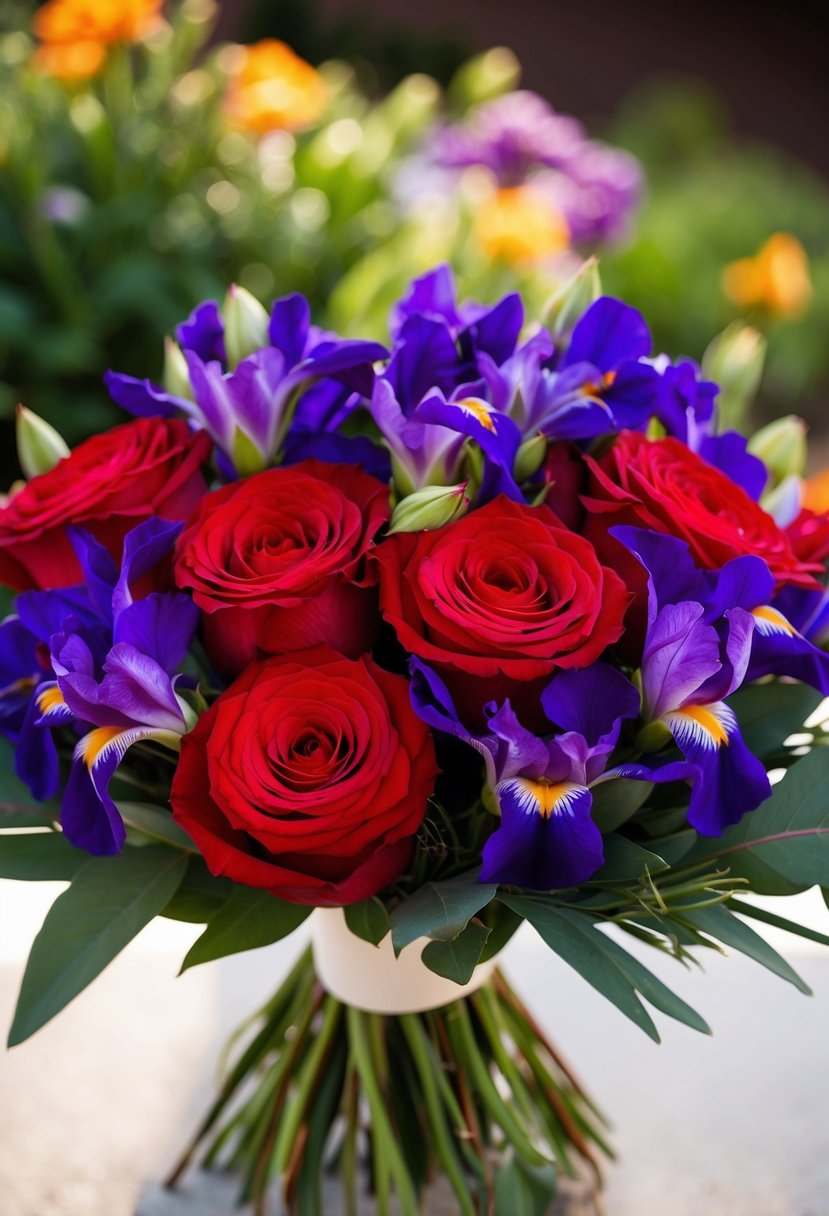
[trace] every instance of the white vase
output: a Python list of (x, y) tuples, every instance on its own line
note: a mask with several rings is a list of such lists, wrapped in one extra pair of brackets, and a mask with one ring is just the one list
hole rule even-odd
[(460, 985), (429, 970), (420, 958), (429, 938), (423, 937), (417, 939), (395, 957), (390, 934), (377, 946), (358, 937), (349, 931), (342, 908), (317, 908), (310, 919), (312, 948), (317, 975), (324, 988), (343, 1003), (364, 1011), (392, 1015), (419, 1012), (444, 1006), (473, 992), (489, 980), (497, 964), (497, 956), (478, 965), (467, 983)]

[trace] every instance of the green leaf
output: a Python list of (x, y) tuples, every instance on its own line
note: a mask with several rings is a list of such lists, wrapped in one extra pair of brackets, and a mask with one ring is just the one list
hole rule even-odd
[(728, 697), (728, 703), (737, 715), (741, 731), (750, 750), (761, 759), (781, 750), (783, 742), (788, 736), (801, 730), (804, 723), (823, 699), (822, 694), (802, 683), (787, 684), (775, 681), (768, 684), (754, 684)]
[(653, 782), (624, 779), (616, 779), (597, 783), (591, 790), (593, 802), (591, 812), (592, 818), (603, 835), (614, 831), (633, 816), (644, 804), (653, 789)]
[(0, 878), (27, 881), (70, 881), (81, 867), (89, 861), (89, 854), (74, 848), (60, 832), (50, 831), (0, 833)]
[(547, 945), (654, 1040), (659, 1042), (659, 1035), (651, 1018), (639, 999), (637, 993), (666, 1014), (704, 1033), (710, 1033), (708, 1026), (698, 1014), (615, 942), (598, 929), (596, 920), (586, 914), (563, 908), (533, 897), (502, 897), (503, 901), (530, 922)]
[(119, 801), (117, 805), (126, 825), (140, 835), (156, 842), (160, 842), (190, 853), (198, 854), (198, 850), (189, 836), (173, 819), (169, 811), (151, 804)]
[(491, 932), (488, 927), (476, 921), (470, 921), (457, 937), (450, 941), (431, 941), (423, 948), (422, 961), (431, 971), (460, 985), (466, 984), (479, 962)]
[(792, 767), (764, 804), (724, 831), (721, 837), (701, 839), (682, 860), (682, 866), (711, 858), (730, 869), (731, 875), (748, 878), (752, 890), (765, 894), (789, 894), (816, 885), (829, 885), (829, 749), (821, 747), (810, 752)]
[(345, 920), (350, 931), (356, 936), (376, 946), (384, 939), (390, 929), (389, 914), (384, 904), (376, 896), (358, 903), (346, 906), (344, 910)]
[(133, 938), (164, 908), (180, 883), (186, 867), (186, 857), (169, 849), (161, 848), (128, 849), (114, 857), (99, 857), (85, 863), (77, 872), (70, 887), (53, 904), (36, 939), (28, 961), (9, 1038), (9, 1047), (24, 1041), (59, 1012), (92, 981)]
[(785, 959), (774, 950), (763, 938), (725, 907), (720, 905), (697, 909), (683, 913), (683, 917), (695, 928), (751, 958), (775, 974), (791, 983), (803, 993), (810, 996), (811, 990)]
[(43, 803), (35, 800), (28, 788), (16, 775), (14, 759), (14, 746), (5, 738), (0, 736), (0, 831), (13, 828), (47, 826), (59, 819), (59, 803), (55, 800)]
[(555, 1166), (551, 1163), (538, 1167), (530, 1166), (514, 1157), (498, 1170), (495, 1179), (495, 1216), (545, 1216), (556, 1191), (557, 1179)]
[(269, 945), (288, 936), (307, 918), (311, 911), (309, 907), (280, 900), (266, 891), (237, 885), (210, 920), (204, 932), (196, 941), (185, 958), (181, 968), (182, 973), (191, 967), (225, 956)]
[(423, 936), (440, 941), (448, 941), (458, 936), (470, 920), (494, 898), (497, 892), (497, 884), (483, 884), (476, 881), (476, 872), (472, 872), (437, 883), (427, 883), (393, 910), (390, 917), (394, 950), (397, 955), (410, 943)]
[(595, 873), (589, 882), (604, 885), (616, 883), (632, 884), (644, 879), (646, 871), (652, 874), (669, 869), (668, 865), (661, 856), (644, 848), (623, 836), (612, 834), (605, 837), (603, 843), (605, 862), (601, 869)]
[[(730, 910), (739, 914), (772, 926), (789, 933), (825, 946), (829, 946), (829, 935), (823, 933), (757, 906), (732, 898), (728, 904)], [(826, 891), (823, 896), (826, 900)]]

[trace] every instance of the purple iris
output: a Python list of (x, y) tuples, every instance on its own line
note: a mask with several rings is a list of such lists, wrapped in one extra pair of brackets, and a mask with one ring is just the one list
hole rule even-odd
[(604, 862), (602, 836), (591, 815), (593, 787), (616, 777), (660, 783), (693, 777), (693, 768), (680, 762), (652, 768), (633, 763), (608, 769), (608, 763), (618, 741), (623, 721), (638, 717), (640, 697), (633, 685), (616, 669), (598, 662), (588, 669), (558, 672), (542, 694), (542, 705), (551, 723), (550, 734), (541, 738), (522, 727), (508, 703), (488, 706), (488, 733), (474, 736), (461, 724), (446, 685), (433, 671), (416, 659), (411, 659), (411, 697), (416, 712), (431, 728), (456, 737), (474, 747), (484, 759), (488, 785), (495, 794), (501, 813), (500, 824), (485, 843), (480, 880), (543, 890), (567, 887), (588, 880)]
[(775, 581), (765, 562), (754, 556), (736, 557), (717, 572), (697, 568), (684, 541), (637, 528), (617, 527), (611, 533), (631, 550), (648, 572), (648, 624), (641, 668), (644, 718), (650, 723), (663, 723), (686, 758), (698, 768), (700, 776), (693, 784), (688, 815), (689, 822), (704, 835), (716, 835), (767, 799), (771, 789), (763, 764), (748, 751), (734, 714), (724, 699), (747, 681), (771, 674), (794, 677), (829, 693), (829, 657), (801, 635), (772, 602)]
[(210, 434), (222, 456), (223, 471), (231, 475), (246, 475), (274, 463), (284, 444), (293, 421), (302, 433), (333, 429), (362, 396), (371, 395), (374, 361), (387, 355), (379, 343), (340, 339), (311, 325), (308, 302), (296, 293), (274, 302), (269, 325), (269, 345), (242, 359), (231, 372), (225, 365), (223, 328), (217, 305), (212, 300), (200, 306), (177, 331), (186, 368), (187, 389), (174, 394), (151, 382), (109, 371), (104, 380), (114, 400), (132, 414), (171, 416), (181, 413)]
[[(181, 593), (154, 592), (136, 599), (135, 585), (166, 560), (183, 525), (150, 518), (126, 535), (120, 571), (102, 546), (81, 529), (72, 529), (72, 539), (84, 573), (84, 585), (64, 591), (25, 592), (17, 598), (17, 616), (4, 623), (4, 640), (11, 644), (20, 632), (27, 642), (20, 650), (19, 679), (28, 680), (31, 693), (18, 734), (18, 772), (39, 799), (55, 795), (61, 782), (52, 729), (69, 725), (80, 735), (62, 802), (61, 823), (71, 843), (99, 855), (119, 851), (126, 831), (107, 787), (127, 748), (142, 740), (153, 740), (177, 752), (181, 737), (192, 723), (192, 713), (176, 692), (176, 672), (183, 661), (198, 622), (198, 611), (188, 596)], [(32, 673), (32, 653), (40, 662)]]

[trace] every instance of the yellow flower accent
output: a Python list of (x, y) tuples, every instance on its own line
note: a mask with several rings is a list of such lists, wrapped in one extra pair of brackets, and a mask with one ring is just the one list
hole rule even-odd
[(819, 514), (829, 513), (829, 468), (805, 480), (803, 486), (802, 506)]
[(160, 23), (163, 0), (49, 0), (34, 16), (33, 31), (41, 43), (33, 58), (33, 67), (61, 79), (82, 79), (95, 74), (103, 64), (107, 46), (119, 42), (136, 42), (150, 33)]
[(125, 732), (123, 727), (104, 727), (96, 727), (82, 739), (78, 747), (78, 751), (88, 769), (92, 769), (100, 756), (112, 742)]
[(731, 301), (743, 309), (761, 308), (773, 316), (784, 318), (795, 318), (803, 313), (811, 300), (812, 292), (808, 255), (799, 240), (789, 233), (779, 232), (768, 239), (756, 255), (735, 261), (725, 268), (722, 281), (724, 291)]
[(40, 713), (44, 714), (53, 709), (65, 703), (63, 695), (59, 687), (54, 686), (45, 689), (38, 694), (37, 702)]
[(521, 778), (517, 782), (533, 802), (536, 810), (543, 818), (548, 818), (559, 809), (560, 804), (567, 801), (568, 795), (578, 787), (571, 782), (564, 782), (554, 783), (544, 778), (537, 779)]
[(494, 433), (496, 429), (492, 416), (492, 407), (482, 400), (475, 398), (467, 398), (455, 402), (458, 408), (471, 415), (486, 429)]
[(225, 101), (225, 113), (235, 125), (259, 135), (278, 129), (294, 131), (310, 128), (321, 116), (328, 102), (328, 90), (319, 72), (280, 40), (266, 39), (255, 44), (238, 48), (238, 65), (231, 70)]
[(704, 705), (686, 705), (675, 715), (688, 718), (698, 725), (717, 747), (724, 745), (728, 746), (729, 740), (727, 732), (723, 724), (711, 709)]
[(473, 233), (478, 246), (490, 260), (507, 262), (512, 265), (529, 265), (536, 264), (567, 249), (569, 244), (569, 229), (563, 216), (531, 185), (498, 189), (487, 198), (479, 208), (475, 217)]

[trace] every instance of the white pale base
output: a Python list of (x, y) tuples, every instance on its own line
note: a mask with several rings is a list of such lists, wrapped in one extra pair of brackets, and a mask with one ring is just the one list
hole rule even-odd
[(477, 966), (468, 984), (459, 985), (430, 971), (421, 960), (422, 951), (429, 939), (424, 937), (416, 940), (395, 957), (389, 933), (377, 947), (349, 932), (342, 908), (321, 908), (315, 910), (310, 919), (312, 944), (317, 975), (324, 988), (343, 1003), (364, 1011), (392, 1015), (421, 1012), (443, 1006), (474, 992), (490, 979), (497, 964), (497, 956)]

